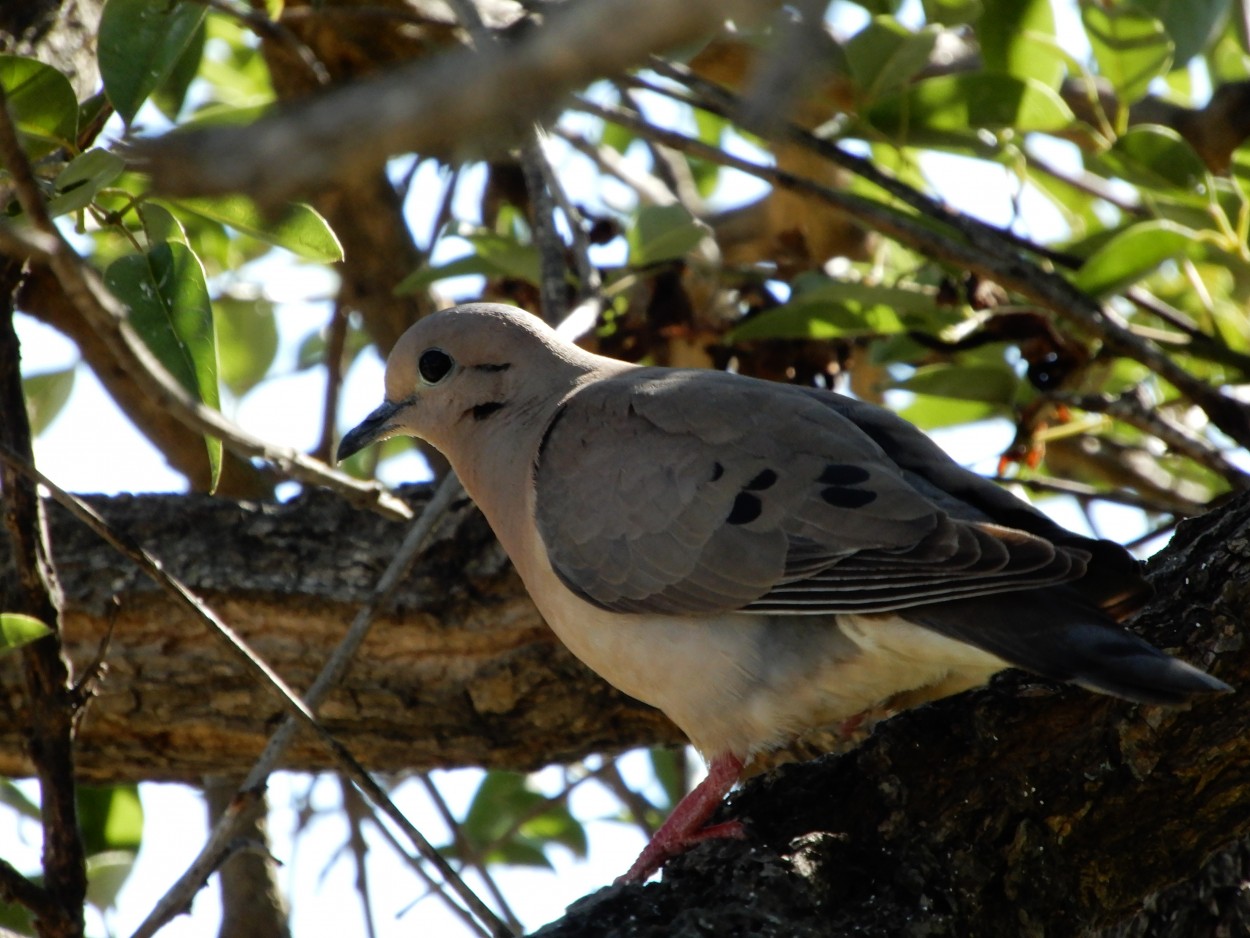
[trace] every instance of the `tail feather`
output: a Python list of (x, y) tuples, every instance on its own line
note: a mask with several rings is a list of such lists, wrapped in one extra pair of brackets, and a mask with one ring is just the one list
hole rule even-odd
[(1176, 704), (1200, 694), (1231, 691), (1230, 686), (1195, 667), (1162, 652), (1144, 640), (1124, 630), (1101, 611), (1092, 607), (1069, 587), (1051, 587), (947, 602), (908, 609), (907, 618), (938, 632), (988, 651), (1017, 667), (1045, 676), (1141, 703)]

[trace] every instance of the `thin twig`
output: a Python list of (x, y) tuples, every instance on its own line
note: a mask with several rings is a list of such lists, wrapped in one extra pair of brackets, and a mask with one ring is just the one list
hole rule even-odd
[(1183, 517), (1186, 513), (1169, 508), (1165, 509), (1148, 497), (1122, 490), (1107, 491), (1085, 484), (1068, 480), (1001, 476), (991, 476), (991, 481), (1007, 486), (1020, 486), (1036, 492), (1071, 496), (1083, 501), (1094, 500), (1129, 506), (1150, 512), (1164, 511)]
[(1167, 447), (1224, 478), (1236, 489), (1250, 489), (1250, 476), (1229, 461), (1216, 447), (1196, 436), (1155, 409), (1150, 407), (1141, 399), (1139, 389), (1135, 388), (1115, 396), (1104, 394), (1071, 395), (1055, 394), (1055, 401), (1092, 413), (1100, 413), (1125, 423), (1161, 440)]
[(519, 934), (523, 930), (523, 926), (511, 908), (480, 854), (464, 834), (461, 826), (428, 772), (420, 772), (417, 776), (431, 802), (451, 833), (453, 848), (457, 856), (463, 864), (474, 870), (482, 880), (509, 925)]
[(356, 889), (360, 899), (365, 925), (365, 938), (376, 938), (377, 932), (372, 909), (366, 859), (368, 851), (368, 844), (363, 834), (363, 823), (369, 816), (367, 805), (361, 795), (342, 774), (336, 776), (340, 787), (343, 811), (348, 821), (348, 841), (347, 846), (353, 858), (356, 874), (355, 881)]

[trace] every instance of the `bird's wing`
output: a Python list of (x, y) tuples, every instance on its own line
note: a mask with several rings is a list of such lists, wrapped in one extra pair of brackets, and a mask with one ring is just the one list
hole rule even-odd
[(712, 372), (638, 369), (582, 386), (565, 401), (545, 433), (534, 464), (536, 521), (554, 571), (573, 592), (598, 606), (620, 612), (699, 614), (739, 609), (783, 613), (882, 612), (945, 599), (1013, 590), (1076, 578), (1084, 572), (1085, 553), (974, 515), (962, 518), (908, 481), (907, 474), (853, 421), (799, 389)]

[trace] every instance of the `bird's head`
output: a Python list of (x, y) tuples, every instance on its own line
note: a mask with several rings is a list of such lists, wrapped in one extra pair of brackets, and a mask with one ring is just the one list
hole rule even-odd
[(595, 358), (560, 338), (539, 319), (517, 308), (494, 304), (468, 304), (433, 313), (405, 331), (387, 359), (384, 402), (342, 438), (337, 455), (339, 462), (370, 445), (398, 435), (421, 437), (456, 462), (456, 454), (475, 441), (497, 434), (500, 426), (518, 432), (534, 423), (543, 410), (552, 409), (582, 375), (593, 369)]

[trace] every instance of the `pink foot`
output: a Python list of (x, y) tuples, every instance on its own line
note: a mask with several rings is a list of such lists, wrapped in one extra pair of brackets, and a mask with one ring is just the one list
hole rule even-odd
[(742, 825), (737, 820), (706, 827), (705, 823), (740, 776), (744, 764), (732, 754), (722, 754), (714, 758), (709, 766), (708, 776), (678, 804), (627, 872), (616, 880), (616, 884), (644, 881), (670, 858), (680, 854), (695, 844), (707, 840), (725, 837), (740, 838), (744, 836)]

